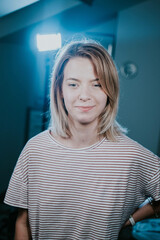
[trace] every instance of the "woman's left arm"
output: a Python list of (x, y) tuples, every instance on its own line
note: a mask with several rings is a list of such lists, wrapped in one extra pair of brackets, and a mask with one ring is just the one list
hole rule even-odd
[(130, 218), (125, 222), (124, 227), (131, 225), (133, 225), (137, 222), (147, 218), (151, 217), (155, 215), (157, 218), (160, 214), (160, 200), (156, 201), (152, 201), (152, 202), (145, 205), (141, 208), (140, 208), (134, 212)]

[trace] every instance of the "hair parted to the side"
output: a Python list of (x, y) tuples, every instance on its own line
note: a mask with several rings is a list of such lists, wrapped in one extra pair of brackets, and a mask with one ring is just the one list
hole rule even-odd
[(51, 83), (50, 96), (51, 125), (54, 133), (62, 137), (70, 137), (71, 133), (69, 128), (67, 112), (64, 104), (62, 90), (62, 86), (64, 74), (64, 69), (68, 61), (73, 58), (78, 57), (82, 57), (90, 59), (92, 63), (103, 90), (108, 97), (105, 109), (99, 117), (98, 134), (105, 136), (108, 139), (114, 141), (116, 140), (116, 136), (121, 134), (124, 130), (115, 120), (117, 112), (118, 107), (119, 91), (119, 85), (118, 74), (115, 66), (111, 57), (103, 46), (96, 42), (91, 40), (85, 40), (81, 41), (75, 41), (68, 44), (61, 49), (56, 58), (55, 64), (53, 70)]

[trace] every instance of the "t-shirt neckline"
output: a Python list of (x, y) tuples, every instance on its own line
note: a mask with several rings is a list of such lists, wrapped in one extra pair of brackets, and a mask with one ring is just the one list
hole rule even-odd
[(103, 138), (99, 141), (89, 146), (81, 148), (74, 148), (68, 147), (59, 142), (59, 141), (55, 139), (51, 133), (51, 129), (47, 129), (49, 130), (47, 131), (50, 138), (55, 144), (64, 149), (74, 151), (84, 151), (89, 150), (94, 148), (94, 149), (103, 143), (103, 141), (107, 138), (105, 137)]

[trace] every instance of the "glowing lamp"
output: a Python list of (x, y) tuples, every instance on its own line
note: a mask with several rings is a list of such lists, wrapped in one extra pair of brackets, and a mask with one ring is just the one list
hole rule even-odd
[(61, 34), (59, 33), (57, 34), (44, 34), (46, 35), (37, 34), (37, 47), (39, 51), (47, 51), (56, 50), (60, 48), (61, 48), (62, 41), (61, 40)]

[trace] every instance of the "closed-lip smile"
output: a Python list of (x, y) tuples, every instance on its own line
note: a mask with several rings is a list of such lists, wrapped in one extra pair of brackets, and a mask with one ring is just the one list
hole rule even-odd
[(86, 112), (92, 109), (94, 106), (77, 106), (77, 108), (83, 111), (87, 111)]

